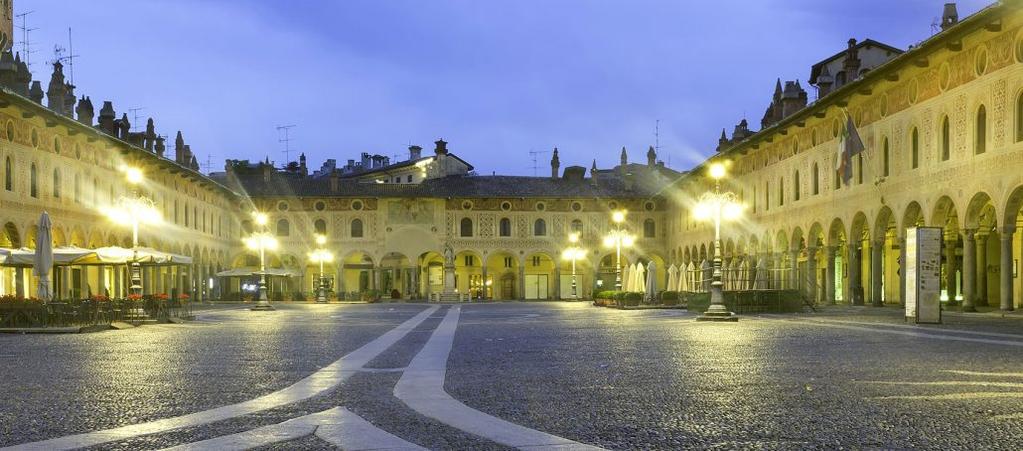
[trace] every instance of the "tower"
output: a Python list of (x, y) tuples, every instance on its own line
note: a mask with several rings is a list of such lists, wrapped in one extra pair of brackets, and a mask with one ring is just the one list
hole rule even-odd
[(560, 162), (558, 154), (558, 149), (555, 147), (553, 151), (553, 155), (551, 161), (551, 177), (556, 179), (558, 176), (560, 166)]
[(67, 96), (67, 92), (63, 70), (63, 66), (60, 61), (53, 62), (53, 70), (47, 91), (47, 107), (57, 113), (63, 115), (65, 102)]
[(956, 3), (946, 3), (944, 4), (942, 20), (941, 27), (942, 30), (946, 30), (956, 24), (959, 20)]

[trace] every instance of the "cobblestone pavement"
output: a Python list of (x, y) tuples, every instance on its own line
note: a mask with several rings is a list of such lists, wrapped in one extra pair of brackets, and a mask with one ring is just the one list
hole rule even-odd
[[(502, 445), (452, 426), (443, 418), (425, 418), (393, 395), (395, 384), (453, 308), (461, 309), (442, 387), (455, 399), (485, 415), (574, 441), (611, 449), (837, 449), (841, 448), (1018, 449), (1023, 438), (1023, 323), (1020, 319), (948, 314), (943, 325), (909, 325), (894, 308), (832, 307), (813, 314), (747, 316), (737, 323), (698, 323), (684, 310), (617, 311), (576, 303), (503, 303), (440, 308), (336, 388), (305, 400), (210, 424), (112, 441), (95, 449), (156, 449), (201, 441), (273, 425), (340, 406), (399, 439), (431, 449), (509, 449)], [(383, 305), (290, 305), (268, 314), (220, 307), (204, 312), (197, 322), (82, 335), (0, 337), (0, 447), (189, 413), (251, 399), (293, 384), (426, 310), (426, 305), (387, 304)], [(278, 442), (268, 441), (258, 449), (334, 449), (337, 445), (311, 434)]]

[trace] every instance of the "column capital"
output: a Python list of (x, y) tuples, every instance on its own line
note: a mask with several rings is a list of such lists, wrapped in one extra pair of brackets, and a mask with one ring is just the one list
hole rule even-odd
[(962, 229), (963, 235), (964, 240), (968, 240), (972, 241), (974, 238), (976, 233), (976, 229), (970, 228), (966, 228), (968, 229)]

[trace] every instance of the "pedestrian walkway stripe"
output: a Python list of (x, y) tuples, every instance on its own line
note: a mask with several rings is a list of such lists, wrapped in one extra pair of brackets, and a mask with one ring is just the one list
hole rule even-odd
[(986, 377), (1002, 377), (1019, 378), (1023, 378), (1023, 373), (1010, 373), (988, 372), (980, 372), (965, 370), (945, 370), (945, 372), (963, 375)]
[(1023, 347), (1023, 336), (1020, 341), (1001, 340), (993, 339), (968, 337), (945, 334), (938, 330), (930, 329), (924, 329), (928, 332), (917, 331), (884, 329), (885, 327), (892, 326), (903, 326), (901, 325), (889, 325), (878, 323), (870, 323), (873, 327), (867, 327), (844, 324), (834, 322), (811, 319), (792, 319), (766, 315), (761, 315), (759, 319), (784, 321), (796, 323), (809, 324), (822, 327), (837, 328), (875, 333), (883, 333), (921, 338), (930, 338), (942, 340), (971, 342), (1002, 345), (1019, 347)]
[(309, 376), (285, 388), (248, 401), (184, 415), (137, 424), (6, 447), (0, 450), (64, 450), (86, 447), (161, 432), (211, 423), (267, 410), (307, 399), (332, 389), (357, 372), (374, 358), (408, 334), (437, 310), (439, 306), (431, 306), (408, 320)]
[(521, 449), (592, 450), (602, 449), (512, 423), (471, 408), (450, 396), (444, 389), (447, 362), (459, 320), (460, 307), (452, 306), (423, 348), (413, 359), (394, 388), (394, 395), (412, 409), (424, 415), (456, 428), (485, 438), (504, 445)]
[[(872, 322), (843, 320), (819, 318), (806, 318), (811, 321), (871, 326), (880, 326), (907, 329), (921, 330), (921, 326), (917, 325), (884, 323)], [(1019, 334), (1000, 333), (992, 332), (975, 331), (956, 329), (942, 329), (928, 328), (924, 330), (936, 332), (964, 334), (993, 337), (1007, 338), (1023, 340), (1023, 335)]]
[(313, 434), (326, 442), (348, 451), (365, 450), (392, 450), (425, 451), (426, 449), (395, 436), (374, 426), (359, 416), (342, 407), (336, 407), (328, 410), (292, 419), (281, 423), (269, 425), (238, 433), (169, 448), (174, 451), (226, 451), (243, 450), (300, 438)]

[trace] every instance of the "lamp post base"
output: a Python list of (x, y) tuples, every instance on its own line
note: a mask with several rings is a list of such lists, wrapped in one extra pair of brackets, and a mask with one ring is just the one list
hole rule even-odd
[(696, 321), (730, 322), (738, 322), (739, 317), (725, 308), (722, 304), (712, 304), (702, 315), (696, 318)]
[(252, 311), (274, 311), (275, 309), (269, 302), (263, 301), (259, 301), (249, 309)]

